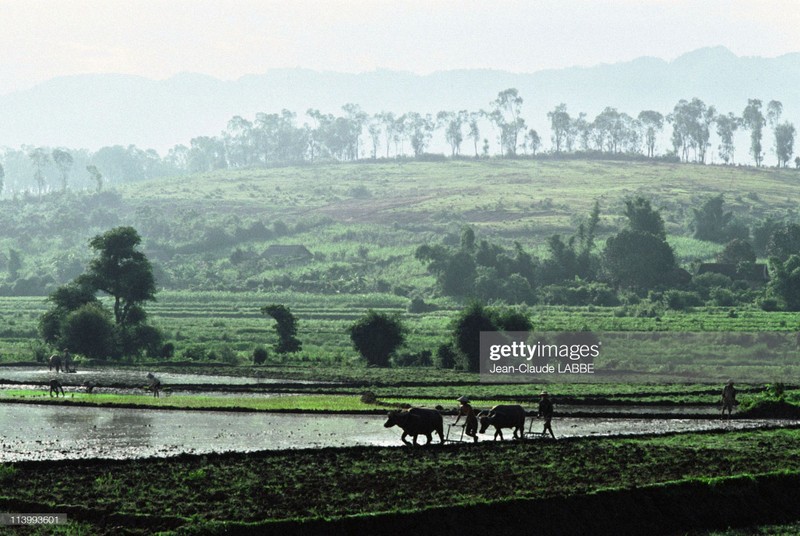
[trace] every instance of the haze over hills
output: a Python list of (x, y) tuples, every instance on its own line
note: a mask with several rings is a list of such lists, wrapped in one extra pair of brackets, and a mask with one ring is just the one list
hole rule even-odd
[(572, 115), (584, 111), (592, 118), (608, 105), (635, 116), (644, 108), (669, 113), (680, 98), (698, 97), (721, 112), (741, 114), (749, 98), (783, 101), (785, 119), (800, 124), (800, 111), (795, 104), (800, 96), (800, 52), (774, 58), (738, 57), (723, 47), (698, 49), (670, 61), (646, 57), (623, 63), (525, 73), (479, 70), (444, 71), (425, 75), (383, 70), (358, 74), (348, 74), (297, 69), (280, 69), (242, 77), (235, 81), (223, 81), (202, 74), (184, 73), (159, 81), (129, 75), (91, 74), (56, 78), (29, 89), (0, 96), (0, 146), (17, 147), (24, 145), (96, 149), (109, 145), (134, 145), (158, 150), (162, 154), (176, 144), (188, 145), (191, 138), (202, 135), (218, 135), (235, 114), (250, 119), (258, 112), (275, 113), (285, 108), (297, 112), (299, 124), (308, 120), (304, 111), (314, 107), (326, 113), (338, 113), (343, 104), (353, 102), (372, 115), (381, 111), (435, 113), (441, 110), (477, 110), (487, 108), (500, 90), (515, 86), (524, 100), (523, 115), (530, 127), (537, 128), (549, 149), (549, 130), (546, 113), (563, 101)]

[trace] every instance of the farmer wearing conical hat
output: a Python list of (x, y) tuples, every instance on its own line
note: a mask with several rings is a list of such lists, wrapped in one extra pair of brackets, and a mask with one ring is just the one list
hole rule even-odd
[(478, 423), (477, 417), (474, 410), (470, 404), (469, 400), (466, 396), (462, 396), (456, 400), (461, 403), (460, 404), (457, 418), (453, 425), (457, 425), (462, 415), (466, 417), (465, 430), (465, 434), (473, 438), (474, 443), (478, 441), (477, 433)]

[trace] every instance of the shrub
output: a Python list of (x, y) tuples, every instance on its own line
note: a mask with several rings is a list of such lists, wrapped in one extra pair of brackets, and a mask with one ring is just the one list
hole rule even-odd
[(175, 354), (175, 345), (171, 342), (167, 342), (161, 347), (160, 357), (164, 359), (171, 359)]
[(444, 369), (451, 369), (455, 367), (457, 355), (451, 344), (443, 343), (437, 348), (435, 364), (437, 368)]
[(727, 289), (719, 288), (715, 288), (711, 290), (710, 296), (712, 301), (714, 305), (723, 307), (727, 307), (731, 306), (736, 305), (737, 301), (736, 296), (733, 292)]
[(266, 348), (260, 347), (256, 347), (253, 351), (252, 355), (254, 364), (259, 365), (265, 363), (268, 357), (268, 352)]
[(348, 328), (349, 334), (354, 347), (366, 361), (370, 365), (383, 367), (388, 366), (390, 357), (405, 341), (406, 329), (397, 315), (390, 315), (369, 310), (367, 314)]
[(663, 300), (666, 306), (670, 309), (684, 311), (691, 307), (702, 306), (703, 302), (700, 296), (694, 292), (675, 290), (667, 290), (663, 296)]

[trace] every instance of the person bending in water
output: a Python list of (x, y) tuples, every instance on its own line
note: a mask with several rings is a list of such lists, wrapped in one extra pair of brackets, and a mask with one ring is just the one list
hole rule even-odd
[(54, 391), (57, 398), (60, 390), (61, 396), (65, 396), (63, 388), (58, 379), (52, 379), (49, 383), (49, 393), (52, 398)]
[(160, 397), (161, 382), (151, 373), (148, 373), (147, 378), (149, 387), (153, 392), (154, 397)]

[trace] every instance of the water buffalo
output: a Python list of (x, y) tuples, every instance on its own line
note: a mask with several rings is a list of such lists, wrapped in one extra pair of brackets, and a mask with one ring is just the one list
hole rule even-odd
[(514, 428), (513, 438), (523, 439), (524, 430), (525, 412), (521, 405), (496, 405), (488, 413), (482, 412), (478, 417), (480, 425), (479, 433), (484, 433), (490, 425), (495, 427), (494, 439), (497, 440), (498, 436), (503, 441), (502, 428)]
[(444, 443), (443, 428), (443, 419), (440, 413), (436, 410), (420, 408), (411, 408), (407, 410), (393, 411), (388, 412), (388, 419), (383, 427), (389, 428), (395, 425), (399, 426), (403, 431), (401, 439), (407, 446), (412, 444), (405, 439), (409, 435), (413, 437), (413, 446), (417, 444), (417, 435), (425, 435), (427, 439), (426, 445), (431, 443), (433, 431), (437, 433), (441, 443)]

